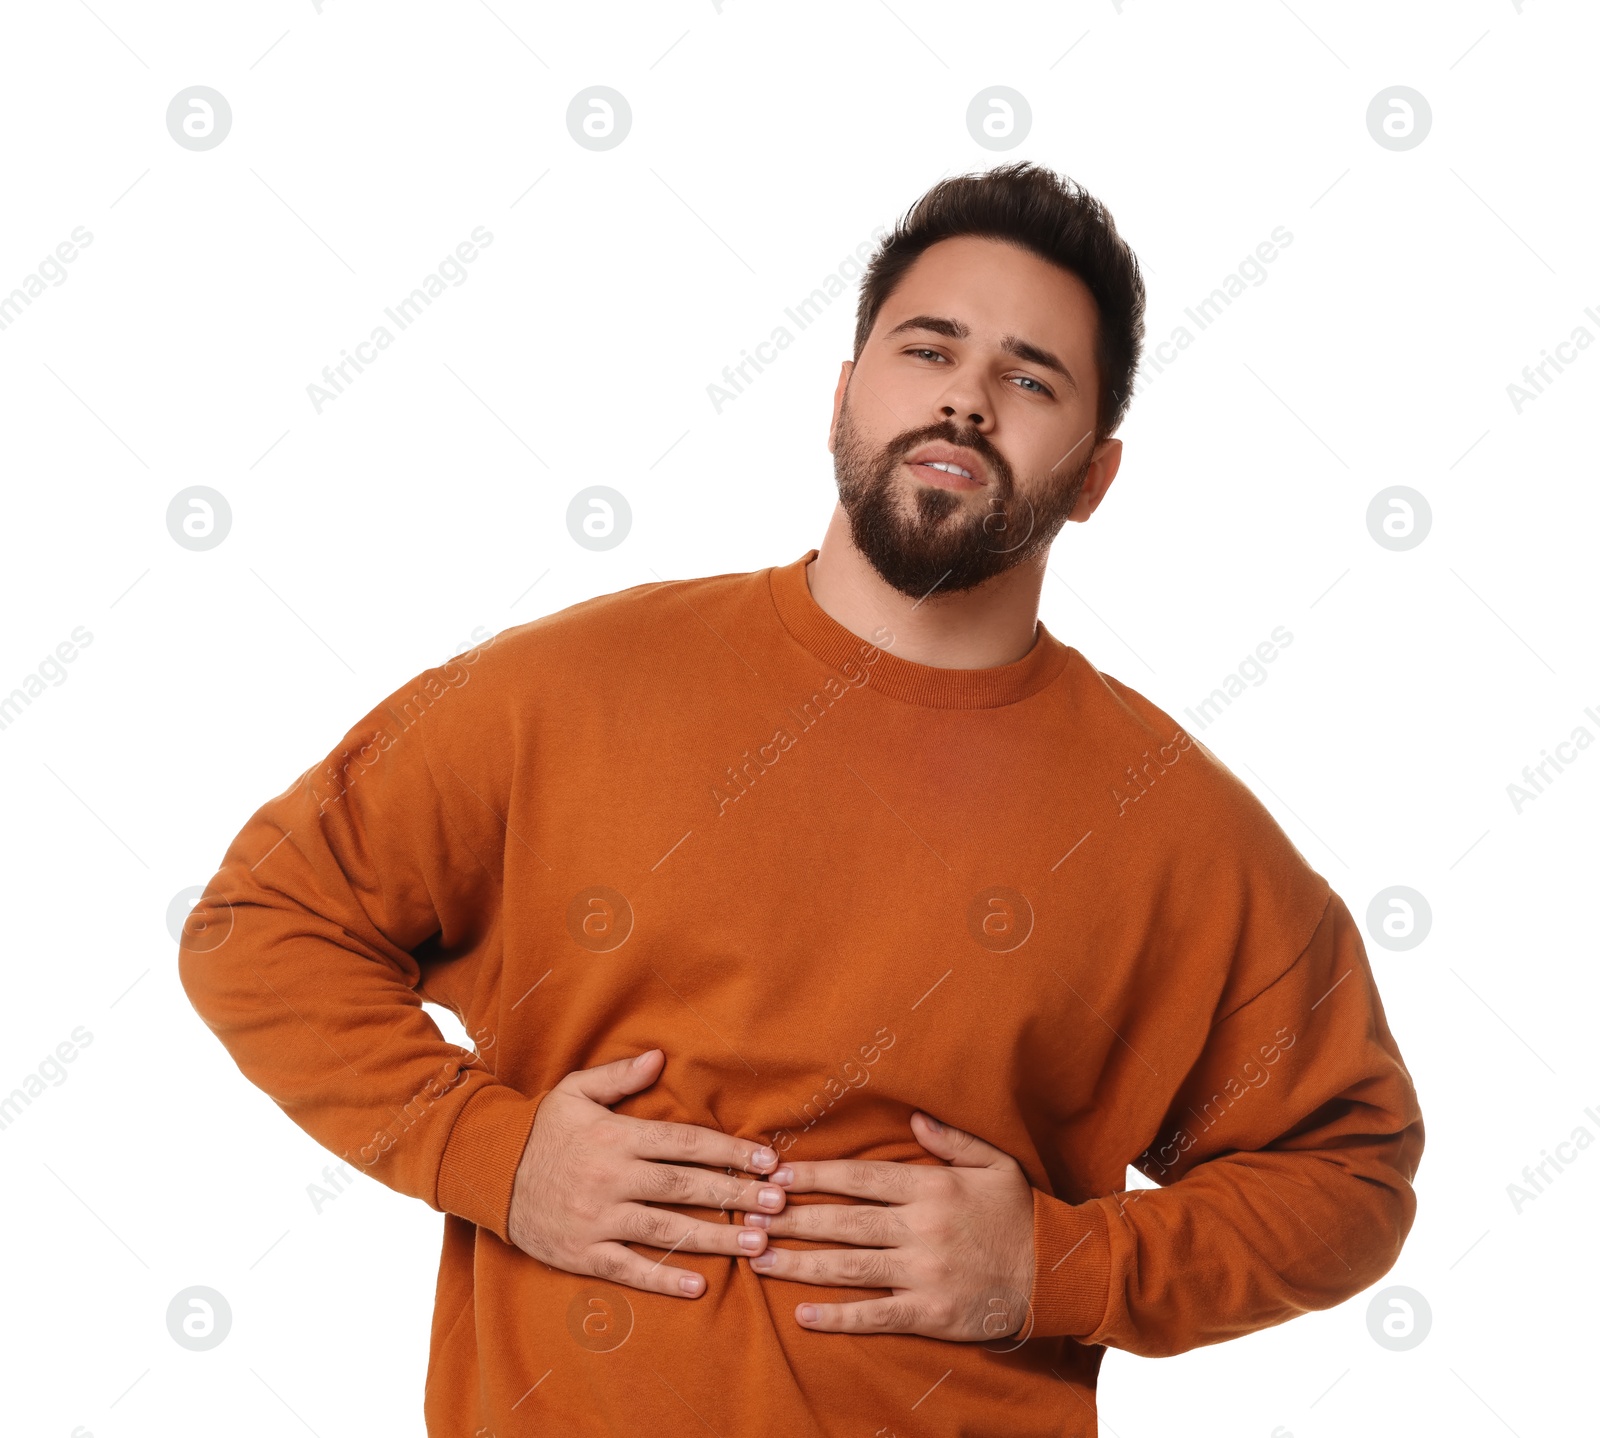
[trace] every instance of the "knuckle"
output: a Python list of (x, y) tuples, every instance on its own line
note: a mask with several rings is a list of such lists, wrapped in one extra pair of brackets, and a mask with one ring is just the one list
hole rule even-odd
[(644, 1120), (638, 1134), (642, 1143), (656, 1149), (666, 1144), (673, 1136), (674, 1125), (664, 1120)]
[(866, 1206), (848, 1206), (839, 1216), (841, 1226), (846, 1230), (847, 1240), (862, 1240), (874, 1235), (877, 1229), (878, 1212)]
[(919, 1183), (926, 1173), (937, 1171), (942, 1173), (950, 1171), (942, 1168), (935, 1170), (930, 1165), (917, 1164), (880, 1163), (869, 1166), (869, 1172), (876, 1175), (874, 1181), (885, 1198), (901, 1202), (916, 1195)]
[(648, 1164), (642, 1177), (644, 1186), (652, 1199), (659, 1201), (682, 1195), (688, 1185), (687, 1177), (677, 1170), (659, 1163)]
[(891, 1299), (885, 1308), (881, 1310), (883, 1326), (898, 1329), (909, 1329), (917, 1326), (918, 1314), (916, 1308), (911, 1302), (901, 1299)]
[(570, 1214), (586, 1224), (594, 1224), (600, 1221), (606, 1206), (587, 1190), (581, 1190), (573, 1193), (568, 1205)]
[(582, 1130), (581, 1145), (578, 1139), (573, 1140), (573, 1154), (602, 1155), (610, 1159), (626, 1150), (626, 1126), (613, 1116), (606, 1114), (598, 1117)]
[(844, 1276), (867, 1286), (891, 1286), (888, 1281), (888, 1262), (884, 1254), (876, 1250), (849, 1253), (841, 1265)]
[(666, 1215), (644, 1208), (634, 1208), (627, 1213), (621, 1225), (628, 1239), (652, 1244), (665, 1237), (671, 1222)]
[(846, 1182), (853, 1186), (873, 1186), (878, 1182), (869, 1162), (855, 1160), (848, 1160), (844, 1171)]
[(611, 1281), (621, 1281), (628, 1268), (628, 1261), (623, 1255), (613, 1251), (606, 1250), (593, 1255), (590, 1264), (590, 1270), (595, 1276)]

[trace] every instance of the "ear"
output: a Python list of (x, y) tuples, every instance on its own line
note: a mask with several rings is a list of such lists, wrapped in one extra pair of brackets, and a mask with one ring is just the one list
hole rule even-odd
[(828, 448), (831, 454), (835, 448), (835, 438), (840, 410), (843, 404), (850, 375), (853, 370), (853, 361), (843, 361), (835, 392), (828, 436)]
[(1084, 522), (1093, 514), (1110, 487), (1119, 469), (1122, 450), (1122, 440), (1109, 437), (1097, 447), (1092, 458), (1081, 489), (1069, 519), (1075, 522)]

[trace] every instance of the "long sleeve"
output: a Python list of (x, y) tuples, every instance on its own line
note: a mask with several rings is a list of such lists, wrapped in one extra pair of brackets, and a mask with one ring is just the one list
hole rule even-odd
[[(447, 1042), (423, 1007), (419, 987), (436, 973), (445, 994), (484, 980), (474, 965), (500, 942), (503, 824), (494, 809), (494, 747), (473, 731), (467, 659), (425, 671), (384, 700), (353, 727), (334, 751), (248, 819), (186, 923), (179, 950), (180, 977), (190, 1001), (245, 1074), (318, 1142), (387, 1185), (490, 1230), (506, 1241), (512, 1182), (541, 1094), (528, 1096), (499, 1081), (479, 1055)], [(492, 1056), (494, 1036), (473, 1036)]]
[(1034, 1336), (1066, 1336), (1147, 1356), (1166, 1356), (1222, 1341), (1338, 1304), (1379, 1279), (1392, 1267), (1415, 1217), (1413, 1181), (1424, 1143), (1424, 1127), (1413, 1084), (1388, 1027), (1358, 928), (1338, 894), (1332, 894), (1306, 949), (1266, 989), (1216, 1021), (1147, 1150), (1132, 1161), (1160, 1187), (1123, 1191), (1073, 1205), (1035, 1189)]

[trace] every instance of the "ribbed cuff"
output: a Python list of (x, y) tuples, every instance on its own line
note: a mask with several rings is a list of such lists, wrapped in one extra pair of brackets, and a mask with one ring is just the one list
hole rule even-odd
[(1031, 1301), (1033, 1325), (1030, 1336), (1087, 1338), (1103, 1324), (1108, 1302), (1111, 1265), (1107, 1219), (1098, 1201), (1072, 1205), (1034, 1188), (1033, 1229), (1035, 1263)]
[(436, 1182), (437, 1209), (458, 1215), (510, 1242), (508, 1227), (515, 1176), (539, 1105), (548, 1090), (530, 1099), (506, 1084), (485, 1082), (460, 1110), (444, 1150)]

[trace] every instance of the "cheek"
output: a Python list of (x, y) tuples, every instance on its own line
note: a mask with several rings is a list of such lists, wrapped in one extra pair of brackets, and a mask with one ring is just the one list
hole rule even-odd
[(1093, 451), (1093, 419), (1086, 413), (1079, 414), (1075, 405), (1073, 414), (1065, 424), (1055, 423), (1033, 443), (1032, 453), (1038, 457), (1035, 466), (1029, 471), (1051, 487), (1063, 485), (1073, 478)]
[(891, 372), (884, 376), (870, 379), (870, 390), (863, 384), (852, 394), (849, 415), (849, 428), (877, 450), (901, 433), (937, 422), (937, 393), (932, 388)]
[[(900, 438), (910, 427), (885, 410), (882, 415), (863, 414), (853, 406), (847, 417), (836, 429), (834, 451), (835, 455), (845, 454), (860, 467), (877, 466), (882, 460), (886, 450), (898, 444)], [(895, 400), (903, 415), (909, 416), (911, 411)], [(882, 409), (875, 401), (873, 409)]]

